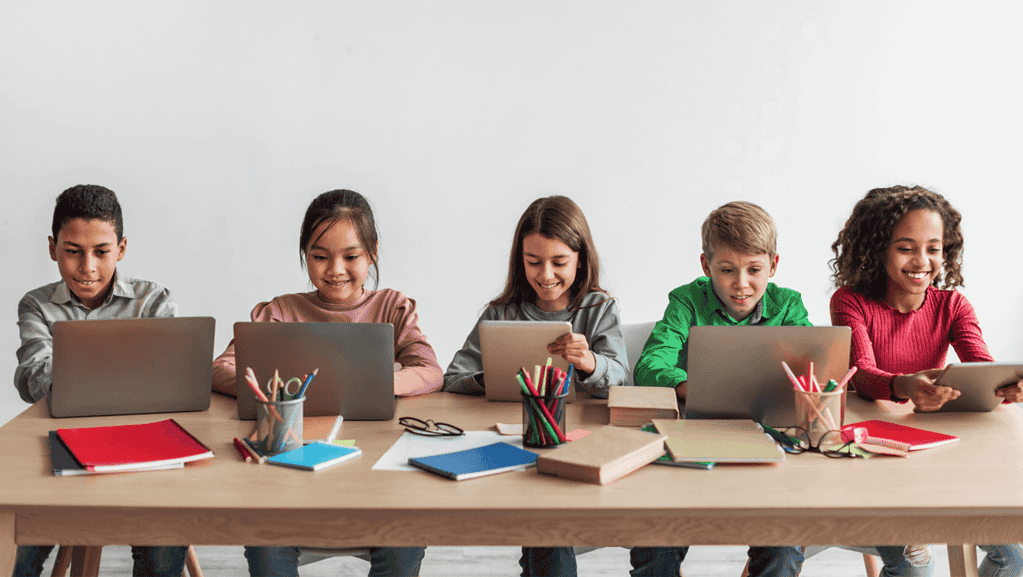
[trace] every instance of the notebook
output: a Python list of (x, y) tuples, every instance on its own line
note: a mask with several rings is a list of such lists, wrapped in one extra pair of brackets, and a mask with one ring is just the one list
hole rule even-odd
[[(56, 431), (49, 431), (49, 444), (52, 470), (55, 476), (73, 476), (80, 475), (100, 474), (104, 472), (91, 470), (77, 461), (60, 439)], [(183, 463), (171, 463), (162, 465), (142, 466), (134, 469), (110, 472), (113, 473), (151, 471), (181, 468), (185, 467)]]
[(795, 403), (794, 389), (780, 364), (784, 360), (796, 374), (806, 374), (810, 362), (814, 363), (816, 378), (822, 383), (831, 379), (840, 380), (848, 370), (851, 330), (847, 327), (821, 327), (707, 326), (692, 326), (687, 343), (688, 367), (687, 395), (684, 414), (686, 419), (747, 419), (777, 427), (795, 425), (794, 407)]
[(926, 449), (952, 443), (958, 441), (958, 437), (951, 435), (930, 431), (910, 426), (878, 420), (871, 420), (846, 425), (842, 427), (842, 435), (843, 441), (847, 442), (854, 439), (854, 429), (860, 427), (866, 428), (868, 435), (872, 437), (897, 441), (910, 444), (910, 451)]
[(288, 467), (312, 471), (318, 471), (362, 455), (361, 449), (351, 446), (344, 446), (319, 442), (314, 442), (309, 444), (268, 458), (267, 462), (271, 464)]
[[(479, 322), (479, 334), (486, 396), (489, 401), (521, 401), (521, 388), (515, 376), (523, 366), (532, 374), (533, 366), (545, 364), (548, 357), (552, 359), (552, 365), (567, 372), (569, 363), (562, 357), (548, 354), (547, 345), (564, 335), (572, 332), (572, 325), (567, 322), (525, 321), (498, 321), (484, 320)], [(567, 398), (570, 403), (574, 398), (574, 377)]]
[(653, 424), (657, 431), (668, 436), (665, 444), (672, 459), (679, 462), (748, 463), (769, 463), (784, 461), (784, 451), (763, 430), (757, 423), (747, 419), (718, 419), (670, 420), (654, 419)]
[(283, 378), (300, 377), (319, 367), (317, 375), (305, 392), (304, 416), (343, 416), (346, 421), (371, 420), (391, 420), (395, 413), (394, 376), (394, 334), (392, 324), (383, 323), (248, 322), (237, 322), (234, 326), (239, 419), (255, 420), (255, 397), (245, 381), (245, 367), (251, 367), (260, 383), (265, 385), (277, 369)]
[(60, 321), (53, 323), (52, 385), (48, 400), (51, 417), (69, 417), (200, 411), (210, 407), (215, 320), (209, 316), (146, 319)]
[(953, 363), (948, 365), (937, 378), (935, 384), (949, 386), (961, 392), (960, 397), (944, 404), (938, 411), (945, 412), (989, 412), (1002, 403), (1003, 399), (994, 394), (999, 387), (1019, 382), (1023, 375), (1023, 364), (1017, 363), (982, 362), (971, 362), (969, 363)]
[(171, 418), (162, 421), (138, 424), (60, 429), (56, 431), (60, 440), (79, 463), (91, 472), (111, 472), (142, 469), (212, 458), (214, 453)]
[(465, 450), (425, 457), (409, 458), (409, 464), (454, 480), (462, 480), (528, 468), (535, 465), (538, 454), (501, 442)]

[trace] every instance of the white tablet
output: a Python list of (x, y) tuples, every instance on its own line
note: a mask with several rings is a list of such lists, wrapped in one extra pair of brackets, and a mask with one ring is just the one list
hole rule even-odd
[[(479, 322), (479, 332), (486, 397), (492, 401), (521, 401), (521, 389), (516, 377), (520, 368), (525, 367), (531, 374), (535, 365), (544, 365), (550, 356), (553, 366), (567, 372), (569, 363), (559, 355), (549, 355), (547, 346), (563, 335), (571, 333), (573, 327), (567, 322), (525, 321), (492, 321), (484, 320)], [(575, 388), (573, 383), (567, 397), (569, 401), (574, 400)]]
[(960, 398), (948, 402), (938, 410), (944, 412), (989, 412), (1002, 403), (1003, 399), (995, 395), (995, 391), (1003, 386), (1017, 383), (1023, 376), (1023, 363), (988, 362), (950, 363), (936, 379), (936, 384), (950, 387), (961, 392)]

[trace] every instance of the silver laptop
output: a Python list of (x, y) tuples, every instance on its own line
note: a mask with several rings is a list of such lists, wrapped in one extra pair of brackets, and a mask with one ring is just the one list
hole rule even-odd
[[(544, 365), (550, 356), (553, 365), (565, 372), (569, 364), (561, 355), (549, 355), (547, 345), (562, 336), (573, 331), (569, 322), (543, 321), (483, 321), (479, 322), (479, 332), (486, 397), (492, 401), (522, 401), (521, 388), (516, 378), (520, 368), (526, 368), (532, 377), (535, 365)], [(567, 400), (574, 401), (574, 383), (570, 388)]]
[(794, 388), (780, 364), (784, 360), (796, 374), (807, 374), (809, 362), (814, 363), (814, 373), (818, 380), (825, 383), (830, 379), (840, 380), (849, 368), (851, 330), (847, 327), (692, 326), (688, 341), (688, 374), (685, 418), (746, 418), (772, 426), (785, 427), (795, 425), (794, 405), (795, 401)]
[(988, 362), (950, 363), (936, 379), (935, 384), (949, 386), (961, 392), (960, 397), (944, 404), (938, 411), (945, 412), (990, 412), (1002, 403), (1003, 399), (995, 395), (995, 391), (1002, 386), (1018, 383), (1023, 376), (1023, 364), (1018, 363)]
[(394, 333), (392, 324), (382, 323), (251, 322), (239, 322), (234, 324), (238, 401), (238, 414), (241, 419), (256, 419), (256, 398), (245, 380), (245, 368), (251, 367), (263, 388), (277, 369), (284, 380), (319, 371), (305, 393), (304, 416), (342, 416), (347, 420), (390, 420), (395, 414), (394, 376)]
[(52, 384), (49, 399), (50, 412), (53, 417), (68, 417), (200, 411), (210, 407), (215, 320), (211, 317), (180, 317), (172, 318), (110, 320), (59, 321), (53, 324)]

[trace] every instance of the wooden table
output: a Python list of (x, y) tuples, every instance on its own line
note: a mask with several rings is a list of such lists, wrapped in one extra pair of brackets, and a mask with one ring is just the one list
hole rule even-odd
[[(780, 466), (722, 466), (708, 472), (650, 465), (610, 485), (598, 486), (538, 474), (534, 469), (456, 483), (425, 472), (372, 471), (371, 467), (404, 430), (395, 422), (344, 422), (339, 438), (354, 438), (365, 454), (360, 458), (317, 473), (243, 463), (232, 446), (232, 437), (248, 434), (253, 424), (236, 419), (234, 399), (215, 394), (210, 411), (172, 415), (215, 452), (215, 459), (179, 470), (99, 476), (53, 477), (49, 464), (46, 432), (54, 428), (146, 422), (162, 419), (165, 415), (50, 419), (44, 401), (36, 404), (0, 429), (0, 575), (10, 575), (17, 544), (256, 545), (356, 546), (447, 545), (537, 546), (546, 545), (660, 546), (677, 545), (853, 545), (949, 543), (953, 576), (977, 574), (973, 543), (1023, 542), (1023, 414), (1018, 407), (1000, 407), (991, 414), (913, 414), (893, 403), (849, 400), (846, 422), (882, 418), (958, 435), (960, 442), (912, 454), (911, 458), (831, 459), (815, 454), (791, 456)], [(521, 406), (454, 394), (438, 393), (398, 401), (398, 414), (451, 422), (468, 430), (521, 420)], [(608, 417), (604, 401), (584, 399), (569, 406), (569, 429), (605, 427)], [(323, 437), (332, 423), (331, 417), (306, 419), (306, 438)]]

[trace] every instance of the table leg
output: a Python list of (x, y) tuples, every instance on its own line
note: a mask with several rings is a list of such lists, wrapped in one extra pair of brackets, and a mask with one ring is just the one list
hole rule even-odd
[(976, 546), (972, 544), (957, 545), (949, 544), (947, 545), (950, 570), (950, 577), (977, 577), (977, 553)]
[(102, 550), (102, 546), (75, 546), (72, 550), (71, 574), (77, 577), (98, 577)]
[(9, 575), (13, 574), (16, 557), (17, 546), (15, 542), (15, 516), (13, 512), (3, 511), (0, 514), (0, 575)]

